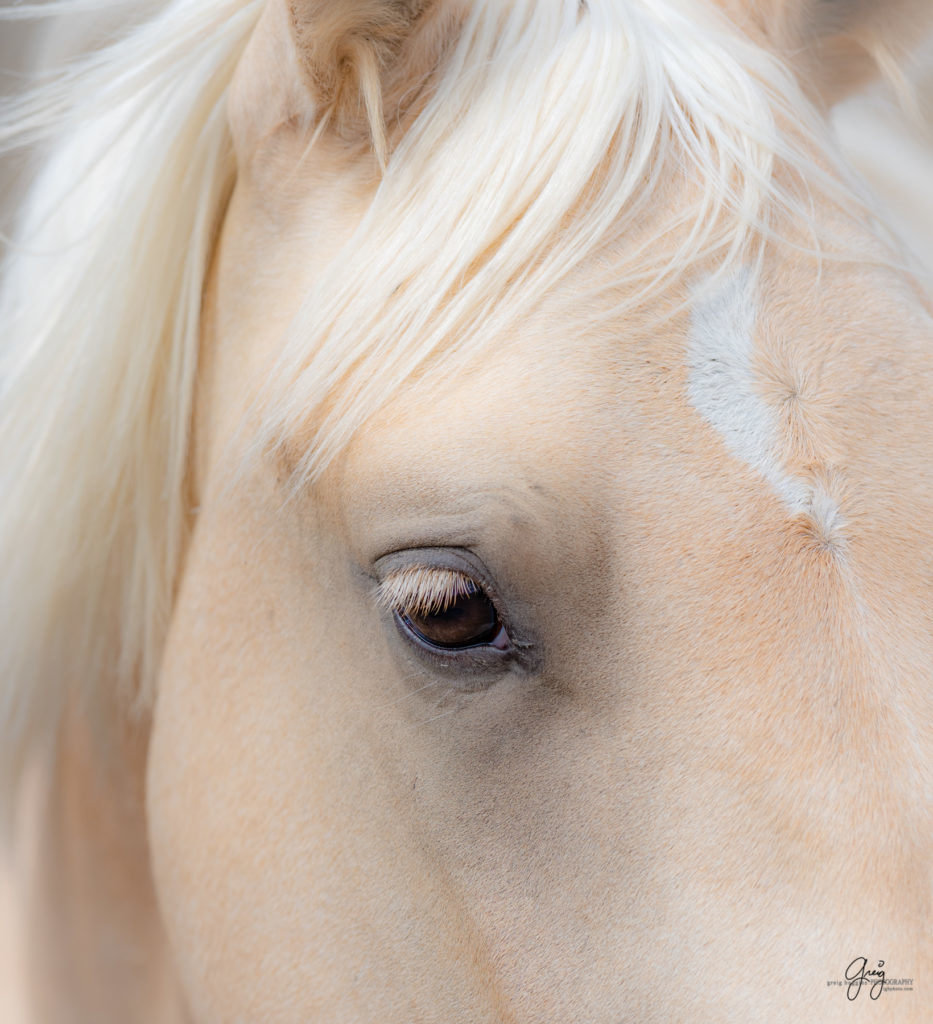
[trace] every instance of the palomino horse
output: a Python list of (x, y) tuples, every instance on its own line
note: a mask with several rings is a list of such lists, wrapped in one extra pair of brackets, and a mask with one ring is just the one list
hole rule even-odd
[[(3, 780), (17, 840), (31, 844), (28, 949), (37, 1020), (96, 1022), (742, 1022), (929, 1021), (933, 908), (933, 325), (930, 298), (837, 152), (825, 111), (927, 29), (927, 4), (759, 0), (176, 0), (8, 109), (0, 133), (46, 152), (6, 270), (0, 422)], [(58, 0), (56, 11), (101, 6)]]

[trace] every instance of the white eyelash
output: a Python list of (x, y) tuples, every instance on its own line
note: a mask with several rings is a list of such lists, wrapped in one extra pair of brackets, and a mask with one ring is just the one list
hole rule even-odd
[(446, 568), (414, 566), (393, 572), (382, 581), (379, 588), (378, 601), (381, 606), (405, 615), (417, 614), (424, 615), (435, 614), (445, 611), (461, 598), (482, 591), (475, 580), (463, 573)]

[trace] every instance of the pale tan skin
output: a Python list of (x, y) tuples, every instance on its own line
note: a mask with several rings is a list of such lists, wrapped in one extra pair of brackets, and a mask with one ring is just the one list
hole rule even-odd
[[(844, 551), (787, 508), (686, 401), (686, 316), (655, 332), (652, 318), (684, 296), (667, 295), (639, 321), (595, 337), (545, 311), (438, 393), (400, 393), (299, 501), (284, 502), (289, 464), (268, 460), (230, 486), (241, 457), (236, 430), (316, 267), (355, 225), (373, 187), (372, 161), (326, 137), (300, 176), (290, 178), (302, 141), (284, 129), (267, 138), (248, 108), (230, 112), (254, 152), (230, 203), (208, 293), (192, 487), (199, 514), (176, 604), (152, 723), (96, 767), (80, 725), (67, 727), (46, 836), (63, 830), (83, 847), (63, 898), (38, 916), (39, 973), (48, 980), (48, 955), (87, 954), (81, 983), (57, 974), (41, 1020), (184, 1020), (172, 1003), (176, 980), (190, 1021), (726, 1022), (851, 1021), (854, 1008), (828, 984), (858, 955), (885, 959), (889, 977), (914, 977), (915, 993), (887, 993), (872, 1019), (919, 1024), (930, 1012), (924, 992), (933, 973), (930, 774), (933, 761), (933, 553), (933, 326), (921, 295), (879, 268), (827, 264), (817, 292), (809, 260), (783, 252), (768, 266), (755, 353), (765, 397), (780, 407), (789, 468), (832, 480), (846, 522)], [(421, 659), (373, 599), (379, 558), (392, 551), (442, 547), (473, 551), (535, 651), (529, 665), (472, 694), (466, 670), (444, 672)], [(104, 923), (139, 950), (143, 969), (117, 991)], [(89, 808), (103, 803), (110, 826), (88, 828)], [(62, 870), (54, 851), (37, 889)]]

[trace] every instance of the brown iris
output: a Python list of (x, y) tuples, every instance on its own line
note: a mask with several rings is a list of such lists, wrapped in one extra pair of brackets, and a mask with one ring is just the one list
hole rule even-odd
[(455, 596), (444, 608), (409, 612), (400, 616), (404, 624), (420, 639), (433, 646), (448, 649), (456, 649), (484, 645), (500, 646), (504, 631), (494, 605), (487, 595), (472, 582), (467, 582), (461, 593)]

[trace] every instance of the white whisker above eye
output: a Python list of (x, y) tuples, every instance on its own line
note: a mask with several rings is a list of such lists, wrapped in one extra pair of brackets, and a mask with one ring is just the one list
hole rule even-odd
[(380, 585), (378, 601), (382, 607), (402, 613), (417, 613), (426, 614), (446, 611), (459, 599), (481, 591), (479, 584), (464, 573), (448, 568), (424, 566), (412, 566), (391, 573)]

